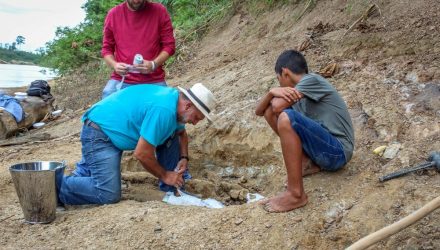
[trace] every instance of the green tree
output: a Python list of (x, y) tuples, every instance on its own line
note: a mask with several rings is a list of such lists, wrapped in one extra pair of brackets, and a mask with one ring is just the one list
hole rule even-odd
[[(43, 65), (49, 67), (58, 69), (60, 73), (64, 73), (76, 68), (92, 60), (101, 59), (100, 52), (102, 41), (102, 34), (103, 24), (108, 11), (113, 7), (122, 2), (121, 0), (88, 0), (82, 7), (86, 13), (85, 21), (73, 28), (63, 27), (58, 27), (53, 41), (46, 43), (46, 49), (43, 55)], [(179, 53), (179, 45), (183, 42), (198, 38), (206, 29), (208, 25), (217, 18), (221, 17), (233, 4), (233, 0), (158, 0), (167, 7), (170, 13), (177, 36), (178, 41), (177, 56)]]
[(19, 36), (17, 36), (16, 40), (16, 44), (19, 46), (23, 44), (25, 44), (25, 37), (21, 36), (20, 34)]
[(37, 55), (44, 55), (46, 51), (45, 47), (40, 47), (36, 49), (35, 52)]
[(100, 59), (100, 52), (102, 41), (102, 29), (105, 17), (108, 11), (113, 7), (122, 2), (119, 0), (108, 0), (104, 1), (100, 0), (88, 0), (82, 8), (86, 11), (86, 17), (84, 21), (74, 28), (64, 27), (58, 27), (56, 31), (54, 40), (46, 43), (46, 50), (43, 59), (43, 64), (46, 66), (58, 69), (60, 73), (64, 73), (68, 71), (76, 68), (92, 60)]
[(8, 48), (10, 47), (3, 47), (5, 48), (0, 48), (0, 59), (7, 62), (15, 61), (19, 61), (28, 62), (35, 64), (39, 64), (40, 58), (41, 60), (41, 55), (29, 52), (17, 50), (12, 50)]
[(9, 46), (9, 50), (15, 51), (16, 50), (17, 50), (16, 46), (16, 42), (11, 42), (13, 43)]

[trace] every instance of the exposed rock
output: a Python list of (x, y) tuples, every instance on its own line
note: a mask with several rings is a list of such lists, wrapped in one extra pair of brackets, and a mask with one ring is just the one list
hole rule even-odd
[(241, 218), (239, 218), (235, 220), (234, 224), (236, 225), (240, 225), (244, 220)]
[(162, 230), (161, 225), (159, 224), (157, 224), (154, 229), (154, 232), (157, 233), (161, 232)]
[(247, 181), (246, 177), (242, 176), (240, 179), (240, 183), (244, 184), (244, 183), (248, 182)]
[(239, 198), (240, 190), (231, 190), (229, 193), (229, 194), (233, 200), (234, 199), (237, 200)]
[(401, 144), (396, 142), (391, 144), (385, 149), (383, 156), (383, 157), (387, 159), (391, 159), (395, 158), (399, 151), (401, 147)]

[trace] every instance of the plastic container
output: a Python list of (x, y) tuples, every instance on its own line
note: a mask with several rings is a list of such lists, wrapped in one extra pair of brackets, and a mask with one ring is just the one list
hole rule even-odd
[(24, 100), (27, 98), (24, 96), (14, 96), (14, 98), (20, 101)]
[(143, 62), (143, 56), (140, 54), (136, 54), (134, 57), (133, 61), (133, 65), (138, 64), (142, 64)]
[(23, 92), (17, 92), (13, 93), (15, 94), (14, 98), (20, 101), (26, 99), (27, 95), (27, 93)]
[(34, 122), (33, 127), (37, 129), (42, 127), (46, 124), (43, 122), (37, 122), (39, 123), (35, 123)]
[(26, 97), (27, 95), (27, 93), (25, 92), (15, 92), (14, 95), (17, 96), (22, 96)]
[(62, 110), (56, 110), (57, 111), (53, 111), (51, 114), (55, 117), (60, 116), (62, 112)]

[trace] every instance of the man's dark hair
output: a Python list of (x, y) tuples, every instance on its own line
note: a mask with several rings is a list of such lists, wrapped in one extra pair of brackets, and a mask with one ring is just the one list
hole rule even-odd
[(282, 72), (282, 68), (287, 68), (291, 71), (296, 74), (307, 74), (308, 72), (308, 68), (306, 60), (303, 55), (299, 52), (295, 50), (286, 50), (279, 56), (276, 62), (275, 67), (275, 72), (280, 76)]

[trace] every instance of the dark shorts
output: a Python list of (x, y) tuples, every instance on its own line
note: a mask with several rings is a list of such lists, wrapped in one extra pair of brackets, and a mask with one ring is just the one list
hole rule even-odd
[(284, 111), (288, 116), (292, 127), (301, 139), (303, 151), (305, 152), (310, 159), (322, 169), (329, 171), (335, 171), (341, 168), (346, 164), (346, 160), (343, 147), (340, 141), (325, 128), (315, 121), (292, 109), (285, 109)]

